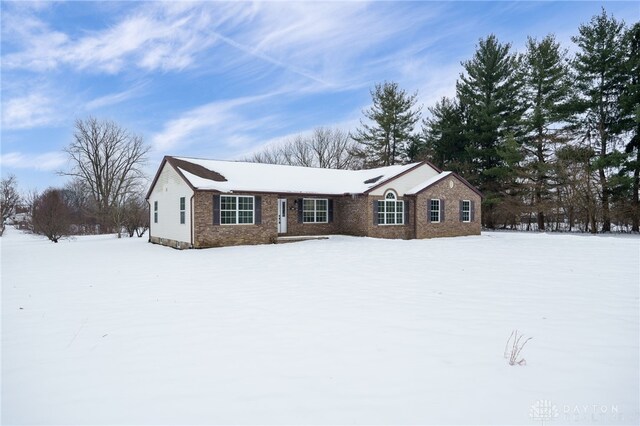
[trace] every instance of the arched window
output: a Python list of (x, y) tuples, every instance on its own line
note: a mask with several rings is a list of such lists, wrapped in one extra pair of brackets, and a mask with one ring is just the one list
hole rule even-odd
[(404, 201), (398, 201), (396, 193), (392, 190), (388, 190), (384, 195), (384, 199), (377, 202), (378, 224), (383, 225), (400, 225), (404, 224)]

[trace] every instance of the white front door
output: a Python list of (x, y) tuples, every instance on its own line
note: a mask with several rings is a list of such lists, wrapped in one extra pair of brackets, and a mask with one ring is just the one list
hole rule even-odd
[(287, 233), (287, 199), (278, 199), (278, 233)]

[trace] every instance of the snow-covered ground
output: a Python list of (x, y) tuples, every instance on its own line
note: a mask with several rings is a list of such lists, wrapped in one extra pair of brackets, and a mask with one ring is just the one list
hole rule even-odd
[[(113, 236), (81, 237), (56, 244), (9, 228), (1, 241), (2, 291), (2, 424), (479, 424), (639, 424), (639, 331), (640, 241), (637, 237), (495, 233), (486, 233), (478, 237), (406, 241), (343, 237), (287, 244), (181, 251), (146, 243), (144, 239), (117, 239)], [(506, 341), (513, 328), (533, 338), (522, 351), (527, 366), (509, 366), (503, 356)]]

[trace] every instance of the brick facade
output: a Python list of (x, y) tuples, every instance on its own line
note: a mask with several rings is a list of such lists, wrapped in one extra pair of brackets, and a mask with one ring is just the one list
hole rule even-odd
[[(213, 225), (213, 192), (196, 191), (194, 198), (194, 248), (257, 244), (275, 243), (277, 238), (277, 194), (261, 194), (261, 223), (248, 225)], [(234, 193), (234, 195), (255, 195), (248, 193)]]
[[(306, 197), (279, 196), (278, 198), (286, 198), (288, 211), (287, 219), (287, 233), (281, 235), (294, 236), (329, 235), (341, 233), (339, 229), (339, 224), (335, 219), (337, 217), (335, 207), (339, 204), (342, 197), (326, 196), (311, 196), (307, 198), (316, 198), (332, 200), (334, 208), (334, 221), (325, 223), (300, 223), (298, 208), (301, 199)], [(277, 213), (275, 222), (277, 225)]]
[[(405, 223), (401, 225), (380, 225), (374, 222), (374, 204), (384, 197), (359, 194), (327, 197), (310, 195), (309, 198), (325, 198), (333, 200), (333, 221), (326, 223), (299, 223), (298, 206), (301, 196), (270, 194), (259, 194), (261, 201), (261, 220), (259, 224), (245, 225), (214, 225), (213, 210), (213, 198), (216, 193), (205, 191), (196, 191), (194, 195), (193, 214), (193, 247), (197, 248), (276, 243), (278, 235), (278, 199), (287, 198), (287, 231), (286, 236), (305, 236), (339, 234), (380, 238), (403, 239), (445, 237), (480, 234), (481, 197), (452, 174), (416, 195), (397, 198), (405, 202)], [(439, 223), (431, 223), (428, 219), (428, 205), (430, 199), (439, 199), (444, 201), (444, 220)], [(470, 200), (475, 208), (473, 221), (467, 223), (460, 221), (460, 200)], [(178, 248), (189, 248), (191, 244), (173, 241), (162, 238), (152, 237), (151, 242)], [(250, 193), (234, 193), (234, 195), (258, 195)]]
[[(416, 238), (450, 237), (468, 235), (479, 235), (481, 230), (481, 197), (452, 175), (451, 175), (416, 195), (417, 208), (417, 215)], [(437, 199), (444, 200), (444, 220), (439, 223), (431, 223), (428, 219), (428, 204), (430, 199)], [(472, 201), (475, 209), (474, 220), (468, 223), (460, 221), (460, 200), (467, 200)]]

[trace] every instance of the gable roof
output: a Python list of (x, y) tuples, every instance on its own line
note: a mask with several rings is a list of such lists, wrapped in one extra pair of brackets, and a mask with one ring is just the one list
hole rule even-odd
[(165, 163), (170, 164), (193, 190), (206, 190), (222, 192), (254, 192), (277, 193), (322, 194), (330, 195), (362, 194), (414, 169), (423, 165), (436, 168), (429, 163), (425, 162), (391, 166), (365, 170), (345, 170), (290, 166), (234, 161), (211, 160), (183, 157), (165, 156), (149, 190), (148, 198)]
[(466, 180), (454, 172), (448, 171), (444, 171), (428, 180), (407, 191), (407, 195), (416, 195), (421, 192), (431, 187), (442, 180), (449, 176), (452, 176), (470, 189), (482, 198), (484, 198), (483, 194)]

